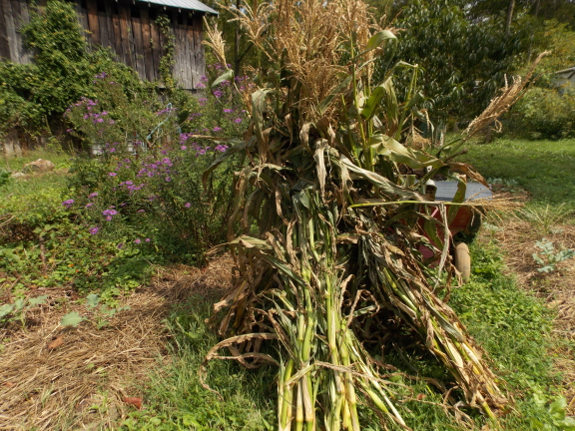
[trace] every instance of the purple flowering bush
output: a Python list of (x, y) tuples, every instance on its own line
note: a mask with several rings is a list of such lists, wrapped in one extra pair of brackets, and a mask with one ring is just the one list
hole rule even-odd
[[(206, 250), (224, 240), (233, 200), (232, 180), (234, 170), (239, 170), (240, 160), (233, 158), (213, 172), (206, 184), (202, 184), (201, 176), (217, 157), (228, 150), (227, 139), (242, 136), (247, 119), (241, 103), (241, 95), (237, 90), (244, 91), (250, 87), (246, 78), (238, 78), (234, 84), (224, 81), (214, 88), (209, 85), (208, 78), (203, 78), (202, 83), (206, 89), (196, 98), (175, 98), (174, 103), (137, 103), (131, 101), (113, 88), (105, 95), (79, 101), (70, 108), (67, 117), (74, 126), (73, 133), (97, 150), (79, 157), (74, 162), (70, 184), (76, 202), (91, 222), (90, 234), (121, 237), (132, 246), (146, 248), (171, 261), (202, 261)], [(94, 78), (102, 82), (102, 92), (107, 91), (105, 85), (113, 87), (113, 77), (106, 75)]]
[[(99, 179), (97, 184), (75, 185), (76, 202), (91, 222), (90, 234), (130, 238), (132, 244), (151, 248), (165, 256), (169, 261), (191, 260), (195, 261), (202, 260), (205, 250), (223, 240), (233, 200), (232, 176), (237, 160), (217, 171), (204, 187), (200, 177), (215, 158), (227, 150), (227, 146), (223, 144), (203, 145), (192, 140), (189, 134), (182, 133), (177, 144), (166, 146), (157, 152), (148, 152), (135, 156), (118, 156), (112, 155), (82, 166), (106, 171), (105, 175), (95, 174)], [(74, 174), (86, 178), (86, 172), (78, 172)]]
[(102, 155), (115, 151), (128, 152), (133, 152), (138, 141), (142, 142), (158, 122), (157, 111), (162, 109), (162, 104), (156, 91), (148, 84), (122, 83), (125, 74), (100, 72), (94, 76), (93, 85), (93, 97), (84, 97), (69, 106), (64, 115), (65, 120), (72, 126), (67, 130), (71, 135), (83, 142), (86, 150)]

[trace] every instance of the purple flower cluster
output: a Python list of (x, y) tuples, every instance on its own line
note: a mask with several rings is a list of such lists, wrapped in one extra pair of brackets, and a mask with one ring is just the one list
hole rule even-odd
[(156, 115), (160, 115), (172, 112), (177, 110), (177, 108), (174, 108), (170, 106), (167, 107), (161, 110), (156, 112)]
[(94, 235), (98, 233), (99, 231), (99, 227), (95, 226), (97, 227), (93, 227), (89, 229), (89, 233), (92, 235)]
[(88, 110), (91, 110), (91, 108), (97, 105), (97, 101), (94, 101), (85, 97), (82, 97), (78, 102), (73, 105), (73, 106), (78, 107), (84, 105), (86, 106)]
[[(108, 111), (104, 111), (100, 113), (93, 113), (85, 114), (83, 118), (85, 119), (83, 120), (90, 120), (95, 124), (100, 123), (104, 123), (105, 119), (103, 117), (108, 115)], [(114, 124), (114, 120), (107, 121), (111, 124)]]
[(70, 208), (74, 203), (74, 201), (73, 199), (69, 199), (64, 201), (63, 200), (62, 205), (65, 206), (66, 208)]
[[(186, 151), (189, 149), (195, 151), (196, 155), (203, 155), (212, 149), (208, 146), (204, 147), (195, 142), (188, 144), (187, 145), (187, 141), (194, 135), (189, 133), (181, 133), (180, 136), (181, 150)], [(229, 147), (223, 144), (219, 144), (212, 150), (220, 152), (225, 152)], [(216, 127), (211, 131), (216, 132), (223, 130), (219, 127)], [(209, 132), (209, 129), (205, 129), (204, 132)]]
[[(109, 210), (104, 210), (102, 213), (102, 215), (106, 216), (106, 220), (109, 221), (111, 221), (113, 217), (114, 216), (118, 214), (116, 210), (114, 209), (107, 209)], [(109, 208), (114, 208), (112, 207), (111, 207)]]
[[(141, 239), (137, 239), (135, 240), (134, 241), (135, 244), (140, 244), (142, 242)], [(147, 238), (143, 241), (148, 242), (152, 241), (151, 240), (150, 238)]]
[(128, 181), (124, 182), (121, 182), (119, 185), (120, 187), (125, 186), (128, 191), (129, 189), (129, 191), (130, 196), (133, 192), (141, 190), (145, 185), (146, 184), (142, 183), (136, 186), (137, 185), (134, 185), (132, 181)]
[(106, 72), (101, 72), (100, 74), (96, 74), (94, 77), (98, 79), (103, 79), (107, 77), (108, 76)]
[(166, 175), (171, 173), (170, 169), (173, 165), (173, 161), (168, 157), (164, 157), (161, 161), (153, 161), (150, 163), (142, 163), (143, 166), (135, 177), (141, 177), (145, 175), (151, 178), (157, 175)]
[(188, 116), (187, 121), (192, 121), (196, 118), (202, 116), (202, 113), (193, 113)]
[[(224, 68), (223, 64), (219, 63), (215, 63), (215, 64), (206, 66), (209, 68), (212, 68), (216, 70), (217, 71), (224, 69)], [(227, 64), (227, 68), (230, 68), (231, 66), (231, 64)]]

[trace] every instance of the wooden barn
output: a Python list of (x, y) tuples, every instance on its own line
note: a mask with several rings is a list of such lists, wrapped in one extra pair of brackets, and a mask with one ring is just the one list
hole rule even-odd
[[(156, 19), (159, 14), (166, 14), (170, 20), (172, 34), (175, 38), (174, 77), (180, 86), (189, 90), (194, 90), (205, 72), (205, 65), (202, 29), (203, 15), (216, 15), (217, 11), (196, 0), (74, 0), (81, 25), (86, 31), (86, 39), (92, 44), (111, 48), (118, 60), (134, 68), (142, 79), (153, 80), (159, 77), (159, 63), (164, 53), (167, 40), (156, 23)], [(32, 0), (0, 0), (0, 58), (23, 64), (31, 62), (32, 54), (24, 46), (22, 38), (18, 30), (29, 19)], [(46, 0), (37, 0), (36, 3), (40, 8), (46, 4)]]

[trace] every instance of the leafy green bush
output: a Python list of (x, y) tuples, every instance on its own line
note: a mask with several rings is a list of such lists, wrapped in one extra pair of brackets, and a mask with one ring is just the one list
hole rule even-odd
[(30, 22), (22, 28), (26, 46), (35, 53), (34, 64), (21, 65), (5, 61), (0, 62), (0, 80), (3, 84), (0, 88), (0, 123), (3, 130), (16, 126), (31, 128), (42, 128), (45, 124), (46, 116), (56, 112), (62, 113), (68, 104), (86, 92), (99, 65), (88, 52), (86, 42), (82, 35), (76, 12), (73, 5), (65, 2), (52, 0), (48, 2), (43, 14), (32, 12)]
[[(155, 83), (141, 81), (137, 73), (126, 65), (114, 61), (111, 51), (106, 48), (90, 50), (83, 34), (74, 5), (60, 0), (49, 0), (42, 13), (33, 10), (30, 17), (30, 22), (22, 27), (22, 32), (26, 46), (35, 54), (33, 63), (23, 65), (0, 60), (0, 131), (5, 131), (15, 127), (21, 127), (31, 132), (37, 132), (46, 129), (49, 119), (59, 120), (70, 104), (79, 101), (83, 97), (89, 100), (101, 94), (102, 76), (114, 75), (116, 93), (123, 92), (126, 98), (134, 107), (135, 101), (156, 100), (158, 89)], [(109, 80), (104, 84), (110, 84)]]
[(0, 168), (0, 187), (10, 182), (11, 178), (10, 172), (9, 172), (2, 168)]
[(567, 91), (561, 96), (555, 88), (534, 87), (518, 102), (514, 110), (515, 127), (515, 131), (522, 135), (533, 139), (546, 138), (557, 139), (571, 137), (575, 136), (575, 92)]

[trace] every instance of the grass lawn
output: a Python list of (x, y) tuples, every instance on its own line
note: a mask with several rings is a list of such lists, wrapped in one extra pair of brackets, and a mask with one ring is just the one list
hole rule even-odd
[(538, 141), (499, 139), (489, 144), (476, 144), (470, 145), (468, 154), (461, 157), (461, 161), (469, 163), (476, 168), (488, 179), (505, 179), (511, 187), (516, 184), (531, 193), (534, 204), (548, 203), (553, 205), (564, 204), (575, 209), (575, 139), (555, 141), (543, 140)]

